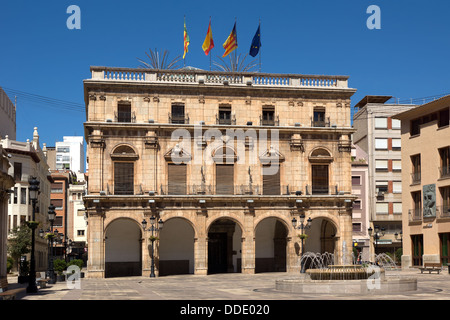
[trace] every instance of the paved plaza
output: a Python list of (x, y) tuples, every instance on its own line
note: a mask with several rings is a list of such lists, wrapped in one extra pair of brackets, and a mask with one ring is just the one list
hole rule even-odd
[[(450, 275), (446, 268), (440, 273), (422, 274), (416, 269), (404, 271), (386, 271), (386, 277), (415, 277), (417, 281), (417, 291), (389, 294), (377, 294), (375, 289), (373, 294), (366, 295), (354, 294), (299, 294), (279, 291), (275, 289), (275, 281), (283, 279), (294, 279), (299, 275), (288, 273), (272, 273), (248, 274), (232, 273), (203, 276), (191, 275), (181, 275), (152, 278), (142, 277), (133, 277), (98, 279), (81, 278), (78, 289), (76, 283), (67, 285), (67, 282), (58, 282), (40, 290), (35, 294), (22, 294), (16, 297), (21, 300), (450, 300)], [(17, 277), (8, 278), (11, 287), (26, 286), (17, 284)]]

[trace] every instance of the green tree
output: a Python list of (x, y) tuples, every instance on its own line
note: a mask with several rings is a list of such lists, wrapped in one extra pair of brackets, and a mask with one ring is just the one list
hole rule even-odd
[(16, 265), (19, 265), (19, 261), (21, 256), (30, 252), (31, 250), (31, 229), (24, 225), (21, 227), (17, 227), (12, 230), (8, 239), (7, 248), (8, 255), (15, 261)]

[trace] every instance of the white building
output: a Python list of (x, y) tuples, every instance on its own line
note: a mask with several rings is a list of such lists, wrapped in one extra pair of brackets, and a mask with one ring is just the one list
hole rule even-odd
[(85, 172), (85, 164), (84, 141), (82, 136), (63, 136), (63, 142), (56, 142), (55, 146), (56, 152), (56, 170), (66, 169), (70, 170), (74, 172)]
[[(36, 205), (35, 221), (41, 222), (38, 229), (46, 230), (49, 225), (48, 218), (48, 208), (50, 204), (50, 195), (51, 177), (45, 156), (39, 145), (39, 135), (35, 127), (32, 141), (21, 142), (9, 139), (9, 136), (5, 136), (0, 142), (9, 159), (10, 165), (8, 174), (14, 178), (14, 185), (11, 189), (11, 193), (8, 205), (8, 224), (7, 228), (8, 232), (26, 222), (32, 220), (32, 203), (29, 197), (29, 177), (36, 177), (39, 182), (39, 194)], [(36, 266), (37, 270), (45, 270), (47, 262), (47, 241), (36, 236)]]

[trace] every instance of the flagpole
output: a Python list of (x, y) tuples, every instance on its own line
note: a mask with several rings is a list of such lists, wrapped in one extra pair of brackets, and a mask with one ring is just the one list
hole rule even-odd
[[(212, 52), (211, 54), (212, 48), (209, 52), (210, 67), (210, 71), (212, 70), (211, 65), (211, 60)], [(211, 28), (209, 31), (211, 31), (212, 34), (211, 17), (210, 15), (210, 19), (209, 28)], [(210, 40), (211, 42), (211, 39)], [(211, 43), (210, 44), (211, 46)]]
[[(259, 49), (259, 71), (261, 74), (261, 54), (262, 48), (260, 47), (262, 47), (260, 44)], [(261, 20), (259, 18), (259, 30), (261, 35), (261, 30), (260, 28), (261, 24)], [(261, 43), (261, 40), (260, 41)]]

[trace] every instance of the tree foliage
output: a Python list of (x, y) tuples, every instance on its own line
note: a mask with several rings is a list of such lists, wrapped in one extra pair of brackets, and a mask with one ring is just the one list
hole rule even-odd
[(8, 239), (7, 247), (8, 255), (16, 261), (18, 261), (21, 256), (30, 252), (31, 250), (31, 229), (25, 226), (20, 226), (22, 227), (17, 227), (12, 230)]

